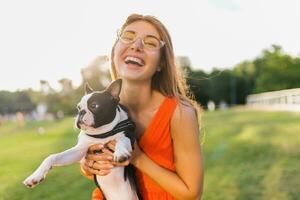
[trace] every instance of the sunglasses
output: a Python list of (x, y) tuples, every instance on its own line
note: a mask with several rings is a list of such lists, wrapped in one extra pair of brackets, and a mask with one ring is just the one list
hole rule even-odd
[(138, 38), (136, 32), (132, 31), (127, 31), (119, 32), (118, 30), (118, 38), (122, 43), (127, 44), (131, 44), (133, 43), (139, 38), (141, 39), (143, 47), (149, 50), (157, 50), (163, 47), (165, 44), (166, 43), (161, 40), (160, 40), (156, 37), (152, 35), (147, 35), (141, 38), (139, 36)]

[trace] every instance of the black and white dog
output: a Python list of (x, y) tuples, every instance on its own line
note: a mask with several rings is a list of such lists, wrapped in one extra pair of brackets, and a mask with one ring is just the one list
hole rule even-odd
[[(134, 139), (133, 135), (135, 126), (128, 116), (126, 109), (119, 102), (119, 96), (121, 89), (122, 81), (119, 79), (110, 84), (104, 91), (94, 91), (86, 84), (85, 93), (78, 105), (78, 114), (75, 121), (77, 127), (81, 129), (76, 146), (63, 152), (51, 155), (46, 158), (34, 173), (24, 180), (24, 184), (29, 187), (33, 187), (43, 180), (50, 169), (55, 166), (65, 166), (82, 160), (88, 151), (89, 146), (100, 143), (105, 144), (112, 140), (116, 140), (114, 155), (114, 162), (122, 162), (128, 159), (131, 155)], [(127, 167), (114, 167), (108, 175), (104, 176), (95, 176), (95, 181), (97, 185), (102, 191), (107, 200), (128, 200), (139, 199), (137, 193), (133, 169), (131, 165)]]

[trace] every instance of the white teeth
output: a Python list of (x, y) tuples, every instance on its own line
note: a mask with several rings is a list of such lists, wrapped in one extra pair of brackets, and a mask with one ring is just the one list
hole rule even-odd
[(129, 56), (125, 58), (125, 62), (132, 61), (137, 63), (142, 66), (143, 65), (144, 65), (142, 60), (138, 58)]

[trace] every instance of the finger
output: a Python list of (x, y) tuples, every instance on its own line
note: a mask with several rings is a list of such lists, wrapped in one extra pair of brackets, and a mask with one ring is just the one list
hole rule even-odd
[(92, 165), (93, 165), (95, 161), (86, 159), (84, 163), (86, 165), (92, 167)]
[(91, 145), (88, 150), (88, 153), (94, 153), (94, 151), (99, 151), (100, 150), (105, 146), (102, 144), (93, 144), (95, 145)]
[(90, 171), (88, 165), (85, 163), (81, 165), (81, 166), (85, 172), (90, 173)]
[(116, 151), (115, 150), (115, 145), (108, 143), (105, 147), (112, 152)]
[(111, 149), (114, 150), (116, 145), (116, 140), (113, 140), (109, 142), (105, 145), (107, 146)]
[(103, 170), (99, 171), (99, 174), (97, 175), (104, 176), (108, 175), (111, 171), (112, 170), (110, 170)]
[(107, 148), (103, 148), (102, 151), (104, 153), (108, 155), (111, 155), (111, 157), (114, 153), (114, 149), (112, 152), (111, 150)]
[(111, 162), (103, 161), (97, 161), (99, 162), (95, 162), (92, 167), (94, 169), (102, 171), (103, 170), (111, 170), (114, 166)]
[(98, 170), (91, 167), (87, 165), (84, 165), (82, 166), (84, 170), (90, 174), (95, 174), (96, 170), (97, 172)]
[(87, 167), (89, 172), (93, 174), (99, 175), (100, 176), (104, 176), (110, 173), (111, 170), (98, 170), (88, 167)]
[(91, 175), (95, 173), (91, 172), (91, 170), (92, 168), (85, 164), (84, 164), (80, 167), (82, 167), (86, 174), (91, 174)]
[(116, 142), (115, 138), (114, 140), (112, 140), (108, 143), (110, 143), (115, 146)]
[(94, 153), (98, 151), (99, 151), (103, 150), (101, 149), (105, 147), (104, 146), (103, 144), (95, 144), (91, 146), (90, 146), (88, 150), (88, 153)]
[(112, 155), (106, 154), (108, 153), (105, 153), (101, 154), (87, 154), (86, 157), (87, 162), (88, 160), (97, 161), (112, 161), (113, 159)]

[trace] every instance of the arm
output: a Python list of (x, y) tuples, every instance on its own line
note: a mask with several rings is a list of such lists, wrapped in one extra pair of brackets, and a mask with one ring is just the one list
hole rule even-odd
[(201, 153), (201, 147), (199, 141), (199, 129), (196, 116), (194, 110), (190, 107), (182, 105), (178, 105), (172, 118), (171, 125), (171, 134), (174, 146), (174, 154), (176, 170), (176, 173), (170, 171), (158, 165), (150, 159), (136, 146), (134, 156), (132, 159), (132, 163), (140, 170), (145, 173), (150, 177), (165, 190), (173, 195), (176, 199), (199, 199), (202, 193), (203, 183), (203, 165)]

